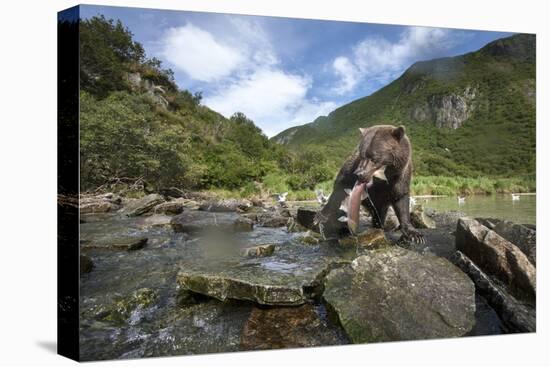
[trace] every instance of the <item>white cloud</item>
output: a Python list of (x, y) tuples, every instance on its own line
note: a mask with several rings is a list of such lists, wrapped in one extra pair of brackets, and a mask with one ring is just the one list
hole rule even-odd
[(292, 74), (276, 68), (259, 68), (251, 74), (234, 81), (227, 87), (219, 88), (217, 93), (205, 98), (204, 104), (228, 117), (238, 111), (243, 112), (257, 124), (269, 137), (289, 127), (309, 122), (318, 116), (326, 114), (337, 106), (331, 102), (321, 102), (307, 98), (307, 92), (311, 87), (311, 81), (309, 77)]
[(407, 67), (416, 61), (437, 56), (441, 51), (446, 50), (453, 46), (450, 36), (450, 31), (445, 29), (422, 27), (409, 27), (403, 32), (398, 40), (393, 43), (381, 37), (371, 37), (365, 39), (354, 46), (349, 57), (341, 56), (335, 58), (332, 65), (334, 73), (340, 78), (339, 83), (332, 89), (335, 93), (342, 94), (349, 92), (360, 82), (375, 80), (379, 83), (387, 83), (399, 75)]
[(241, 64), (245, 61), (245, 55), (238, 49), (220, 43), (214, 38), (212, 34), (189, 23), (184, 26), (175, 28), (170, 28), (166, 33), (162, 42), (161, 54), (173, 65), (178, 69), (183, 71), (190, 77), (194, 79), (206, 82), (214, 81), (231, 74)]
[(184, 71), (187, 77), (200, 82), (205, 89), (203, 104), (229, 117), (236, 112), (242, 112), (250, 118), (269, 136), (295, 125), (310, 122), (320, 115), (326, 115), (337, 106), (332, 102), (316, 100), (308, 97), (308, 92), (312, 87), (312, 79), (306, 74), (299, 74), (284, 69), (271, 42), (260, 21), (228, 16), (222, 28), (218, 23), (215, 28), (203, 23), (200, 27), (189, 22), (185, 26), (168, 29), (160, 43), (161, 54), (177, 71)]

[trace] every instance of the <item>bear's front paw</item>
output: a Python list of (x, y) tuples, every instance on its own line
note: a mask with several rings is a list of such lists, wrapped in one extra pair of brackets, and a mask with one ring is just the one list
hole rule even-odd
[(423, 235), (415, 229), (413, 228), (409, 228), (405, 229), (402, 229), (403, 236), (406, 240), (415, 242), (420, 244), (424, 244), (427, 242), (426, 241)]

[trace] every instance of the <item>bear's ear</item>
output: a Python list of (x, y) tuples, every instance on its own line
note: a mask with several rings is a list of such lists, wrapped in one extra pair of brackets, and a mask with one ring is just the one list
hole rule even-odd
[(405, 128), (404, 126), (400, 126), (394, 129), (393, 128), (392, 135), (399, 141), (402, 139), (405, 134)]
[(359, 128), (359, 130), (362, 136), (365, 136), (367, 132), (367, 128)]

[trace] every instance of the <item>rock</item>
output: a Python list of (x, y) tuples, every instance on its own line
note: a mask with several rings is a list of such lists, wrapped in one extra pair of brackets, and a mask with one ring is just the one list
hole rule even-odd
[(271, 256), (273, 253), (275, 249), (275, 245), (273, 244), (262, 244), (264, 245), (260, 245), (243, 249), (242, 251), (241, 249), (241, 255), (247, 257), (264, 257)]
[(335, 327), (331, 327), (316, 313), (313, 305), (307, 304), (299, 307), (282, 307), (264, 309), (255, 307), (252, 311), (243, 329), (241, 341), (241, 345), (244, 350), (256, 350), (290, 348), (336, 345), (346, 344), (346, 340), (342, 336)]
[(410, 214), (411, 222), (415, 228), (424, 228), (435, 229), (436, 225), (433, 219), (428, 216), (424, 211), (423, 207), (421, 205), (417, 205), (414, 209)]
[(392, 231), (397, 229), (400, 225), (399, 220), (396, 215), (391, 205), (388, 209), (388, 210), (384, 224), (384, 230), (387, 231)]
[(273, 228), (282, 227), (286, 227), (289, 221), (289, 217), (287, 217), (277, 214), (273, 214), (275, 215), (267, 215), (259, 216), (258, 219), (260, 225), (264, 227), (269, 227)]
[(303, 227), (316, 232), (319, 232), (319, 228), (317, 224), (316, 226), (314, 223), (315, 214), (316, 216), (317, 212), (318, 211), (307, 208), (298, 208), (296, 218), (296, 222)]
[(290, 218), (287, 223), (287, 230), (289, 233), (302, 232), (306, 232), (310, 231), (309, 229), (299, 224), (296, 219), (292, 218)]
[(493, 229), (495, 232), (515, 245), (526, 255), (531, 263), (536, 267), (536, 231), (523, 225), (504, 220), (495, 225)]
[(458, 129), (468, 119), (476, 108), (475, 98), (479, 94), (476, 87), (467, 86), (464, 90), (458, 93), (454, 93), (442, 95), (432, 95), (429, 101), (413, 108), (410, 115), (413, 120), (419, 121), (432, 120), (438, 128), (443, 128)]
[(466, 336), (475, 336), (498, 335), (505, 334), (506, 328), (496, 312), (482, 296), (476, 291), (476, 307), (475, 316), (476, 322), (474, 328)]
[(121, 197), (115, 194), (111, 193), (105, 193), (107, 194), (93, 195), (82, 195), (79, 199), (79, 203), (80, 213), (83, 214), (102, 213), (113, 212), (119, 209), (122, 201)]
[(300, 236), (297, 238), (302, 244), (313, 245), (317, 245), (322, 240), (321, 235), (317, 233), (312, 231), (306, 230), (306, 232), (304, 235)]
[(122, 209), (122, 213), (130, 217), (142, 215), (152, 210), (156, 206), (164, 202), (164, 198), (160, 195), (156, 194), (150, 194), (141, 198), (129, 203), (126, 207)]
[(169, 201), (156, 205), (153, 210), (154, 213), (166, 214), (170, 214), (174, 215), (179, 214), (184, 210), (184, 205), (182, 201)]
[(252, 231), (254, 227), (254, 221), (245, 217), (236, 218), (233, 224), (233, 229), (237, 232), (241, 232)]
[(170, 223), (175, 232), (181, 232), (193, 234), (213, 230), (232, 232), (247, 231), (252, 229), (253, 223), (245, 218), (240, 217), (237, 213), (217, 213), (201, 211), (190, 211), (188, 212), (184, 212), (173, 217)]
[(91, 272), (94, 266), (93, 262), (92, 262), (91, 258), (85, 255), (81, 254), (80, 257), (80, 275)]
[(476, 220), (468, 218), (461, 218), (458, 222), (456, 234), (456, 248), (467, 256), (478, 266), (489, 275), (494, 276), (506, 285), (514, 296), (533, 302), (536, 297), (536, 270), (527, 257), (519, 248), (499, 235), (495, 232), (482, 225)]
[(170, 227), (170, 225), (172, 217), (170, 216), (165, 215), (161, 214), (153, 214), (153, 215), (145, 217), (141, 221), (137, 222), (139, 228), (144, 229), (151, 228), (155, 228)]
[(158, 298), (158, 296), (154, 290), (147, 288), (142, 288), (135, 291), (129, 296), (125, 297), (121, 296), (117, 296), (112, 304), (104, 306), (99, 306), (91, 310), (87, 310), (86, 312), (92, 312), (95, 319), (107, 321), (117, 324), (125, 324), (132, 314), (134, 312), (138, 309), (142, 309), (153, 306)]
[(301, 305), (319, 296), (322, 289), (322, 278), (332, 267), (342, 263), (349, 263), (356, 255), (356, 249), (343, 249), (339, 246), (324, 242), (316, 246), (302, 245), (297, 242), (286, 242), (277, 244), (277, 248), (270, 257), (242, 257), (239, 252), (225, 251), (223, 258), (211, 256), (206, 245), (199, 240), (186, 244), (187, 250), (193, 255), (180, 262), (177, 281), (180, 288), (212, 297), (222, 301), (232, 299), (250, 301), (265, 305), (278, 305), (282, 306)]
[(147, 244), (148, 238), (144, 237), (122, 237), (120, 238), (108, 239), (100, 241), (90, 242), (86, 242), (81, 245), (81, 249), (85, 250), (88, 249), (97, 249), (120, 250), (125, 250), (130, 251), (137, 250), (143, 248)]
[(466, 256), (462, 252), (457, 251), (450, 260), (471, 278), (475, 285), (477, 290), (487, 301), (499, 316), (508, 332), (536, 332), (536, 310), (532, 307), (520, 302), (498, 285)]
[(475, 220), (476, 220), (483, 225), (492, 230), (494, 229), (496, 225), (502, 221), (501, 219), (491, 218), (475, 218)]
[[(466, 214), (462, 212), (451, 210), (452, 211), (440, 212), (435, 212), (430, 216), (435, 222), (437, 228), (442, 227), (447, 227), (452, 228), (453, 232), (456, 228), (456, 226), (459, 219), (466, 216)], [(429, 209), (426, 209), (426, 214), (428, 214), (427, 211)]]
[(101, 213), (105, 213), (115, 211), (121, 207), (119, 205), (106, 201), (98, 201), (96, 202), (91, 202), (84, 204), (80, 204), (80, 213), (82, 214)]
[(331, 310), (336, 314), (349, 338), (355, 343), (445, 338), (463, 336), (471, 330), (475, 322), (475, 290), (472, 281), (459, 269), (445, 259), (431, 255), (423, 255), (398, 247), (390, 247), (357, 257), (351, 265), (331, 271), (326, 278), (323, 298)]
[(226, 200), (213, 200), (215, 201), (210, 200), (205, 202), (200, 205), (199, 210), (213, 212), (235, 212), (241, 210), (245, 210), (252, 206), (252, 204), (249, 200), (243, 199), (239, 200), (235, 199), (228, 199)]
[(371, 249), (375, 249), (393, 245), (385, 238), (384, 230), (372, 228), (362, 232), (355, 236), (349, 236), (339, 239), (339, 243), (344, 246), (359, 246)]

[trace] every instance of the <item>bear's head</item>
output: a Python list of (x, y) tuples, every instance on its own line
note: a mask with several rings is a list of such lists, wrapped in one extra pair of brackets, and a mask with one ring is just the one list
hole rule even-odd
[(402, 125), (398, 127), (390, 125), (376, 125), (371, 127), (359, 129), (362, 137), (359, 146), (359, 154), (360, 160), (354, 172), (357, 176), (359, 181), (363, 183), (367, 182), (367, 187), (372, 186), (375, 177), (384, 180), (400, 175), (409, 163), (411, 152), (410, 143), (405, 133), (405, 129)]

